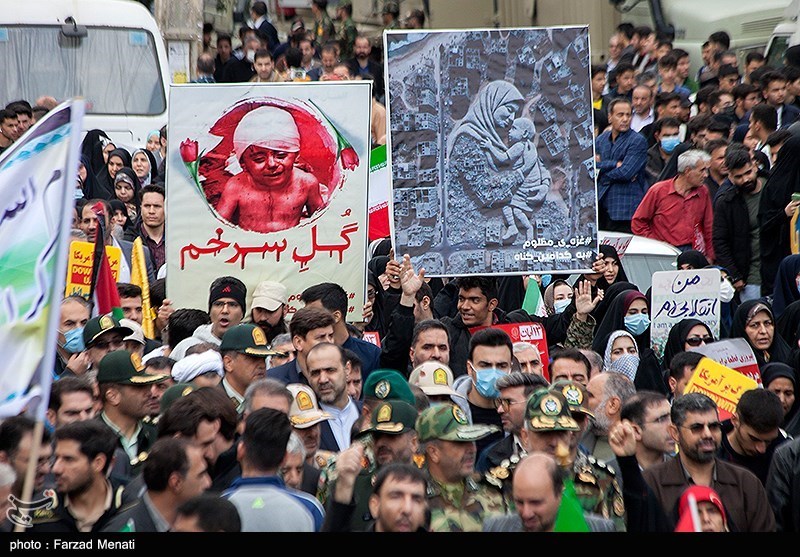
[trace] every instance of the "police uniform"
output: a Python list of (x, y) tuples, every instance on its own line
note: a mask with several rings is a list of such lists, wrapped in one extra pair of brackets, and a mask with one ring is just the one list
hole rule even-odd
[[(431, 518), (429, 530), (436, 532), (458, 532), (481, 531), (483, 522), (486, 517), (495, 514), (503, 514), (507, 510), (502, 493), (499, 487), (487, 481), (480, 474), (474, 474), (457, 483), (442, 483), (428, 474), (427, 496)], [(461, 407), (449, 404), (440, 404), (425, 409), (417, 419), (416, 427), (420, 442), (426, 442), (437, 439), (458, 442), (473, 442), (498, 430), (495, 426), (479, 425), (470, 425)]]

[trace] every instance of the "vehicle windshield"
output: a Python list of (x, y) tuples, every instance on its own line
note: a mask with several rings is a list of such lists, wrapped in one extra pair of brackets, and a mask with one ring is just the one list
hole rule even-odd
[(766, 57), (766, 64), (773, 67), (781, 67), (785, 64), (783, 58), (785, 52), (789, 45), (790, 35), (784, 35), (782, 36), (775, 36), (769, 47)]
[(75, 38), (62, 35), (60, 26), (9, 26), (0, 27), (0, 58), (3, 62), (3, 78), (0, 82), (0, 99), (12, 100), (23, 99), (34, 100), (41, 96), (52, 96), (59, 100), (81, 95), (86, 101), (86, 113), (91, 114), (142, 115), (160, 115), (166, 110), (166, 100), (153, 36), (147, 30), (89, 27), (87, 37)]

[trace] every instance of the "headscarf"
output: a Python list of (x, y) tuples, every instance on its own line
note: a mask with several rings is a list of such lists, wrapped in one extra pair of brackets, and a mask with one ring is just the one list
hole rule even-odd
[[(386, 335), (386, 318), (384, 313), (386, 298), (386, 294), (378, 276), (384, 272), (389, 258), (386, 256), (379, 256), (378, 258), (374, 258), (369, 261), (367, 277), (368, 282), (375, 290), (375, 296), (372, 307), (373, 315), (371, 320), (365, 326), (365, 331), (377, 331), (382, 339)], [(375, 260), (381, 258), (380, 262)]]
[(697, 319), (691, 318), (687, 318), (681, 320), (673, 325), (669, 332), (664, 351), (663, 366), (665, 369), (669, 369), (670, 363), (673, 357), (680, 352), (685, 351), (685, 342), (690, 330), (697, 325), (701, 325), (705, 327), (707, 334), (713, 338), (713, 334), (707, 325), (703, 322)]
[(761, 277), (762, 287), (771, 293), (773, 286), (772, 281), (782, 260), (791, 253), (789, 226), (790, 220), (785, 213), (785, 207), (791, 200), (791, 193), (800, 192), (800, 136), (792, 136), (786, 140), (778, 153), (776, 163), (760, 193), (758, 219), (761, 226), (760, 235)]
[[(128, 212), (131, 221), (135, 221), (138, 217), (140, 213), (140, 191), (141, 189), (139, 180), (132, 168), (128, 167), (123, 167), (118, 170), (114, 180), (114, 184), (119, 178), (121, 174), (127, 177), (131, 180), (133, 188), (133, 196), (130, 202), (126, 202), (131, 204), (135, 207), (134, 212), (135, 214), (131, 216), (126, 204), (126, 211)], [(115, 191), (114, 199), (118, 199)]]
[[(476, 99), (470, 106), (465, 116), (455, 128), (448, 139), (447, 155), (449, 159), (456, 141), (461, 134), (469, 135), (481, 143), (488, 140), (489, 146), (506, 152), (507, 148), (496, 128), (494, 120), (494, 112), (502, 106), (511, 103), (521, 104), (525, 99), (513, 84), (502, 80), (496, 80), (489, 83), (479, 91)], [(494, 164), (490, 162), (490, 166), (495, 169)]]
[(157, 164), (154, 154), (146, 149), (142, 148), (135, 149), (130, 157), (132, 161), (138, 153), (144, 154), (147, 158), (150, 165), (150, 170), (148, 174), (146, 174), (144, 178), (139, 179), (139, 184), (141, 188), (152, 183), (158, 177)]
[(571, 289), (572, 289), (568, 282), (562, 279), (556, 279), (549, 284), (544, 291), (543, 300), (546, 311), (548, 316), (551, 316), (555, 314), (554, 303), (555, 303), (554, 296), (554, 288), (559, 285), (564, 285)]
[(776, 319), (780, 319), (787, 306), (793, 302), (800, 300), (800, 295), (797, 284), (797, 276), (800, 271), (800, 254), (796, 255), (789, 255), (782, 260), (779, 266), (774, 285), (772, 305), (772, 309)]
[(701, 269), (710, 265), (705, 255), (699, 251), (695, 250), (688, 250), (679, 254), (676, 260), (677, 268), (680, 269), (682, 264), (690, 264), (692, 269)]
[(690, 486), (684, 490), (679, 500), (678, 506), (679, 524), (687, 520), (684, 518), (690, 511), (689, 496), (692, 494), (697, 502), (710, 502), (718, 509), (722, 516), (725, 531), (729, 530), (728, 520), (728, 516), (719, 494), (712, 488), (695, 484)]
[(97, 173), (106, 165), (105, 158), (102, 153), (105, 147), (111, 140), (103, 130), (97, 129), (89, 130), (81, 143), (81, 153), (86, 157), (89, 162), (87, 167), (93, 175)]
[(795, 301), (788, 305), (784, 310), (780, 317), (778, 317), (776, 325), (776, 331), (792, 349), (798, 348), (798, 339), (800, 339), (800, 301)]
[[(594, 340), (592, 344), (592, 350), (600, 354), (604, 354), (608, 339), (613, 331), (622, 330), (626, 330), (624, 319), (631, 304), (638, 299), (646, 300), (645, 295), (637, 290), (627, 290), (618, 295), (609, 306), (607, 311), (603, 319), (596, 328)], [(650, 339), (650, 327), (646, 331), (640, 335), (634, 337), (640, 352), (649, 347)]]
[(615, 284), (619, 282), (627, 282), (628, 278), (626, 274), (619, 255), (616, 249), (612, 245), (601, 244), (599, 247), (599, 251), (603, 256), (604, 258), (611, 258), (615, 260), (618, 266), (618, 273), (613, 283), (609, 284), (604, 276), (600, 277), (597, 282), (597, 287), (606, 290), (611, 284)]
[(86, 170), (86, 177), (83, 183), (82, 189), (84, 193), (84, 198), (89, 199), (87, 192), (93, 192), (97, 190), (96, 183), (95, 170), (93, 170), (90, 158), (81, 152), (80, 161), (84, 166)]
[[(620, 373), (628, 377), (631, 381), (635, 380), (640, 360), (638, 353), (638, 347), (632, 334), (625, 330), (618, 330), (613, 332), (609, 335), (604, 354), (604, 371)], [(611, 358), (614, 341), (623, 336), (630, 338), (637, 350), (637, 355), (635, 356), (626, 353), (612, 362)]]
[(794, 403), (785, 417), (782, 426), (788, 433), (788, 428), (798, 413), (798, 408), (800, 408), (800, 393), (797, 393), (797, 376), (795, 370), (792, 366), (785, 363), (777, 362), (771, 362), (764, 365), (761, 371), (762, 386), (766, 389), (776, 379), (782, 377), (790, 380), (795, 391), (795, 399)]
[[(96, 175), (96, 181), (97, 191), (92, 195), (87, 195), (86, 198), (100, 198), (109, 200), (115, 197), (114, 185), (114, 181), (108, 170), (107, 162)], [(130, 168), (131, 162), (131, 157), (127, 150), (118, 147), (109, 153), (109, 162), (113, 157), (117, 157), (121, 159), (124, 167)], [(138, 183), (138, 178), (136, 178), (134, 172), (135, 183)]]
[(762, 311), (766, 311), (774, 321), (773, 313), (770, 305), (762, 299), (744, 301), (737, 309), (734, 315), (730, 333), (731, 338), (744, 338), (751, 347), (753, 351), (760, 369), (768, 362), (779, 362), (788, 363), (790, 356), (790, 348), (780, 335), (775, 330), (771, 346), (765, 352), (753, 346), (747, 334), (746, 327), (748, 322), (754, 318), (756, 314)]
[(632, 290), (638, 290), (636, 286), (630, 282), (620, 281), (615, 281), (615, 283), (609, 286), (604, 292), (604, 297), (591, 313), (597, 324), (601, 323), (607, 312), (611, 304), (618, 296), (624, 292)]
[(126, 216), (126, 220), (122, 227), (124, 232), (133, 229), (133, 223), (125, 205), (121, 200), (115, 198), (108, 201), (111, 210), (111, 214), (109, 218), (113, 216), (116, 211), (120, 211)]

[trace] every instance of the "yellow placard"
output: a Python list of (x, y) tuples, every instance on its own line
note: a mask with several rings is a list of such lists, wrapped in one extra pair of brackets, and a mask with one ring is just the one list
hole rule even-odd
[[(93, 260), (94, 244), (89, 242), (72, 241), (70, 245), (66, 281), (65, 296), (76, 294), (87, 297), (90, 291)], [(114, 280), (118, 282), (122, 253), (119, 247), (112, 246), (105, 246), (105, 251), (108, 258)]]
[(692, 392), (699, 392), (712, 398), (718, 405), (721, 420), (727, 419), (734, 413), (739, 399), (744, 392), (758, 387), (758, 383), (752, 379), (735, 370), (718, 363), (707, 357), (703, 357), (695, 369), (684, 390), (684, 394)]

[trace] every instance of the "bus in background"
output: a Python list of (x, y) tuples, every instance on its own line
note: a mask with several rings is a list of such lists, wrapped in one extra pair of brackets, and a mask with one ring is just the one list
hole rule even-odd
[(103, 129), (117, 145), (131, 149), (145, 145), (148, 131), (160, 129), (167, 121), (168, 60), (162, 36), (151, 13), (140, 3), (132, 0), (39, 0), (26, 2), (19, 0), (0, 0), (0, 58), (3, 62), (3, 78), (0, 82), (0, 105), (23, 99), (33, 104), (40, 96), (51, 96), (60, 101), (73, 97), (82, 97), (87, 102), (83, 130)]

